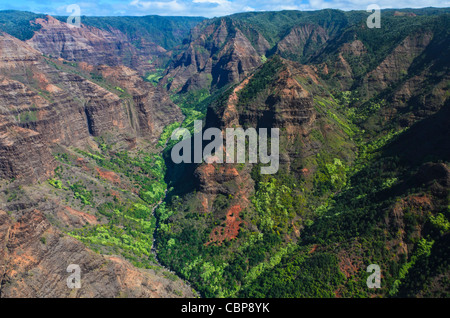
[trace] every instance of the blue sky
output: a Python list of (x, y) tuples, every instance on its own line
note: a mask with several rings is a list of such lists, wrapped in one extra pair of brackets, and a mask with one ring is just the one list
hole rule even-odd
[(253, 11), (290, 10), (316, 10), (326, 8), (333, 8), (345, 10), (365, 10), (369, 4), (377, 4), (382, 8), (416, 8), (432, 6), (437, 7), (450, 7), (450, 0), (334, 0), (79, 0), (0, 0), (0, 10), (11, 9), (29, 11), (54, 15), (68, 15), (66, 9), (69, 4), (78, 4), (81, 9), (81, 14), (89, 16), (148, 15), (202, 16), (209, 17), (228, 15), (239, 12)]

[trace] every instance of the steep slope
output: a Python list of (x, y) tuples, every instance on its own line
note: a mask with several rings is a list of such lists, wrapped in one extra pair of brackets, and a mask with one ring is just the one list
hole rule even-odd
[[(179, 282), (174, 282), (150, 270), (137, 269), (124, 259), (117, 257), (99, 255), (88, 249), (80, 242), (63, 234), (48, 222), (42, 212), (36, 210), (28, 212), (16, 220), (5, 212), (0, 210), (0, 235), (2, 244), (0, 248), (0, 264), (1, 268), (0, 297), (9, 298), (77, 297), (92, 298), (101, 297), (105, 298), (124, 297), (163, 298), (184, 296), (193, 297), (192, 292), (188, 286)], [(81, 289), (70, 289), (67, 285), (67, 280), (70, 274), (66, 270), (70, 264), (76, 264), (80, 266), (81, 272)]]
[[(318, 40), (320, 33), (326, 40), (305, 56), (309, 65), (301, 65), (274, 57), (248, 73), (244, 81), (232, 80), (217, 94), (201, 100), (208, 103), (205, 128), (216, 127), (222, 130), (233, 127), (282, 128), (280, 143), (280, 171), (271, 177), (259, 174), (260, 165), (207, 163), (176, 166), (167, 158), (169, 180), (174, 189), (157, 212), (160, 228), (157, 232), (158, 252), (162, 261), (194, 284), (203, 295), (210, 297), (345, 297), (448, 296), (449, 265), (447, 260), (449, 175), (448, 130), (448, 58), (436, 52), (447, 52), (449, 37), (446, 26), (449, 20), (444, 10), (436, 15), (423, 13), (418, 15), (389, 13), (383, 23), (390, 28), (377, 30), (366, 29), (364, 16), (348, 14), (343, 27), (324, 34), (319, 25), (299, 24), (271, 37), (279, 54), (301, 61), (308, 39)], [(381, 289), (367, 289), (367, 266), (378, 264), (383, 272)], [(230, 18), (230, 24), (242, 31), (258, 53), (254, 42), (244, 30), (243, 25)], [(269, 39), (262, 24), (252, 29)], [(191, 77), (187, 63), (177, 69)], [(256, 14), (249, 13), (243, 19), (257, 20)], [(201, 85), (185, 90), (210, 89)], [(204, 67), (197, 76), (212, 71)], [(420, 266), (424, 266), (427, 275), (420, 275)], [(298, 46), (290, 44), (291, 39), (299, 39)]]
[(137, 114), (137, 122), (133, 126), (138, 132), (138, 136), (154, 141), (158, 140), (161, 133), (166, 126), (175, 122), (181, 122), (183, 118), (181, 112), (174, 104), (164, 90), (157, 88), (142, 80), (137, 71), (128, 68), (124, 66), (110, 67), (105, 65), (95, 68), (94, 72), (104, 78), (117, 87), (123, 88), (132, 96), (132, 100), (135, 106)]
[[(0, 251), (0, 266), (6, 264), (6, 272), (1, 272), (0, 293), (7, 296), (63, 296), (140, 297), (193, 296), (193, 292), (160, 262), (194, 285), (204, 297), (447, 297), (450, 273), (448, 260), (450, 171), (449, 118), (450, 45), (448, 9), (432, 9), (384, 10), (382, 29), (368, 29), (365, 23), (368, 13), (333, 10), (244, 13), (205, 21), (191, 30), (190, 38), (182, 42), (171, 20), (143, 17), (136, 20), (169, 27), (160, 34), (170, 33), (163, 49), (152, 43), (152, 27), (148, 34), (140, 28), (133, 29), (134, 18), (89, 18), (81, 29), (71, 30), (62, 18), (38, 17), (37, 24), (26, 24), (28, 13), (21, 17), (27, 43), (0, 33), (0, 236), (5, 243)], [(222, 164), (208, 162), (175, 165), (170, 158), (172, 131), (181, 125), (192, 131), (194, 119), (205, 119), (204, 128), (280, 128), (280, 167), (275, 175), (261, 175), (262, 163)], [(70, 292), (65, 285), (67, 256), (71, 263), (80, 263), (87, 282), (83, 290)], [(367, 289), (368, 265), (380, 265), (382, 276), (380, 289)], [(155, 69), (175, 54), (167, 70)], [(48, 47), (55, 58), (41, 55)], [(181, 21), (180, 36), (187, 32)], [(0, 27), (12, 31), (10, 22)]]
[[(83, 17), (83, 24), (108, 31), (112, 29), (118, 30), (127, 36), (132, 44), (140, 50), (149, 44), (155, 44), (169, 51), (182, 44), (185, 39), (189, 37), (189, 33), (196, 25), (205, 20), (205, 18), (199, 17), (190, 17), (174, 16), (176, 17), (151, 15), (149, 16), (113, 17)], [(58, 17), (62, 21), (66, 21), (66, 18)]]
[[(166, 204), (157, 210), (161, 228), (157, 231), (158, 243), (158, 255), (163, 262), (194, 283), (197, 289), (207, 296), (235, 296), (260, 275), (264, 263), (277, 264), (275, 259), (294, 248), (302, 230), (315, 216), (307, 207), (319, 204), (321, 195), (314, 197), (308, 193), (321, 181), (313, 178), (319, 170), (338, 162), (335, 169), (343, 168), (352, 161), (353, 144), (343, 118), (337, 114), (332, 99), (319, 80), (313, 69), (274, 57), (239, 84), (227, 90), (208, 107), (205, 128), (216, 127), (222, 130), (234, 127), (281, 128), (280, 147), (280, 171), (272, 176), (260, 175), (260, 164), (203, 163), (193, 167), (187, 164), (184, 176), (177, 167), (177, 178), (170, 184), (175, 188)], [(322, 186), (330, 191), (337, 191), (343, 186), (345, 179), (335, 183)], [(193, 173), (194, 180), (189, 191), (184, 180), (189, 180), (189, 173)], [(169, 176), (172, 166), (168, 157)]]
[(82, 24), (80, 27), (74, 27), (49, 16), (44, 19), (37, 18), (33, 23), (41, 25), (41, 27), (27, 43), (34, 48), (46, 55), (55, 57), (59, 57), (69, 61), (84, 62), (94, 65), (104, 64), (115, 66), (121, 64), (144, 71), (151, 70), (151, 66), (147, 61), (153, 57), (164, 56), (165, 50), (161, 47), (156, 47), (153, 49), (146, 49), (147, 56), (145, 55), (132, 45), (126, 35), (117, 30), (113, 29), (108, 31), (86, 26)]
[(374, 111), (379, 115), (369, 120), (369, 130), (382, 127), (386, 123), (385, 118), (392, 119), (398, 125), (409, 126), (414, 122), (434, 113), (443, 105), (447, 97), (445, 91), (447, 86), (449, 65), (448, 60), (444, 58), (448, 50), (450, 38), (448, 31), (448, 14), (443, 13), (435, 16), (409, 16), (387, 15), (383, 23), (392, 31), (388, 32), (381, 30), (367, 29), (362, 23), (345, 31), (341, 36), (328, 43), (326, 47), (309, 61), (321, 70), (321, 77), (325, 79), (338, 90), (348, 91), (350, 104), (356, 108), (358, 115), (365, 118), (372, 116), (374, 112), (371, 108), (380, 108), (374, 104), (389, 106), (381, 108), (380, 112)]
[[(152, 173), (160, 174), (163, 166), (155, 166), (155, 158), (150, 156), (165, 126), (183, 119), (181, 112), (170, 100), (165, 92), (144, 81), (137, 72), (122, 65), (114, 67), (106, 66), (95, 67), (84, 62), (78, 63), (46, 57), (26, 43), (6, 34), (0, 34), (0, 199), (2, 239), (0, 292), (2, 297), (168, 297), (194, 296), (191, 289), (174, 275), (160, 267), (152, 253), (152, 219), (151, 207), (158, 202), (151, 200), (148, 191), (156, 184), (164, 186)], [(87, 246), (89, 242), (82, 241), (78, 232), (89, 225), (100, 231), (112, 227), (115, 233), (126, 227), (133, 243), (122, 241), (127, 234), (123, 233), (114, 250), (101, 251), (109, 256), (99, 255), (98, 247)], [(126, 169), (120, 177), (103, 163), (89, 163), (100, 156), (91, 154), (105, 147), (107, 142), (112, 157), (139, 147), (125, 165), (139, 175), (132, 178)], [(82, 290), (72, 290), (66, 287), (67, 267), (70, 263), (81, 265), (83, 278)], [(120, 211), (122, 215), (119, 222), (109, 220)], [(113, 213), (107, 209), (114, 203)], [(142, 160), (142, 167), (137, 165), (138, 160)]]
[(274, 49), (275, 53), (285, 58), (296, 61), (305, 61), (312, 55), (324, 44), (329, 40), (329, 36), (326, 30), (317, 25), (309, 24), (304, 24), (292, 28), (286, 36), (279, 42), (277, 44)]
[[(64, 27), (68, 17), (55, 16), (53, 19), (43, 14), (10, 10), (1, 10), (0, 15), (0, 30), (24, 41), (29, 40), (38, 32), (36, 45), (41, 47), (43, 53), (72, 60), (89, 62), (94, 65), (96, 62), (116, 64), (118, 61), (130, 67), (140, 66), (149, 71), (154, 71), (154, 67), (162, 67), (170, 58), (166, 50), (171, 50), (182, 43), (188, 36), (191, 29), (205, 18), (198, 17), (169, 17), (153, 16), (131, 17), (82, 17), (82, 29), (75, 32), (70, 32)], [(99, 60), (100, 56), (107, 57), (104, 61)], [(152, 67), (147, 63), (150, 59)], [(62, 45), (67, 41), (67, 46)], [(116, 56), (112, 53), (120, 53)]]
[(181, 48), (184, 52), (174, 58), (161, 83), (172, 92), (183, 93), (201, 90), (219, 89), (229, 84), (238, 83), (270, 56), (277, 54), (295, 61), (307, 61), (310, 56), (343, 29), (351, 25), (363, 17), (361, 12), (346, 13), (338, 10), (322, 10), (313, 12), (286, 11), (278, 12), (265, 12), (241, 13), (222, 18), (217, 18), (203, 22), (193, 29), (188, 43)]
[[(449, 166), (450, 150), (447, 136), (449, 120), (447, 103), (438, 113), (414, 125), (402, 134), (381, 138), (369, 144), (360, 155), (354, 170), (349, 177), (349, 186), (336, 196), (317, 221), (305, 230), (300, 249), (304, 251), (287, 255), (275, 268), (259, 278), (257, 284), (243, 292), (244, 296), (259, 297), (263, 295), (273, 297), (303, 296), (310, 295), (312, 286), (305, 272), (318, 278), (320, 263), (311, 262), (307, 252), (311, 248), (309, 253), (335, 255), (339, 269), (346, 276), (343, 281), (331, 280), (331, 297), (344, 297), (381, 295), (385, 297), (448, 297), (448, 278), (450, 274), (450, 265), (448, 261), (448, 230)], [(367, 290), (365, 271), (370, 264), (380, 265), (382, 276), (380, 290)], [(439, 147), (430, 146), (424, 141), (432, 135)], [(321, 288), (312, 290), (317, 296)], [(292, 276), (284, 281), (288, 271)]]
[(184, 53), (180, 54), (170, 66), (161, 82), (162, 85), (166, 85), (171, 92), (185, 92), (192, 90), (208, 89), (212, 87), (220, 88), (230, 83), (238, 82), (244, 79), (247, 74), (261, 64), (261, 57), (248, 39), (236, 25), (233, 20), (226, 18), (222, 18), (210, 23), (204, 23), (197, 27), (192, 31), (191, 40), (186, 46)]
[(0, 72), (13, 78), (3, 80), (2, 107), (2, 114), (11, 118), (17, 125), (40, 132), (47, 142), (68, 145), (80, 145), (92, 136), (99, 136), (111, 133), (116, 135), (116, 141), (127, 141), (139, 136), (156, 142), (164, 127), (171, 122), (181, 120), (182, 115), (165, 93), (142, 80), (137, 72), (122, 66), (113, 68), (106, 66), (96, 68), (86, 63), (71, 64), (64, 60), (56, 60), (43, 57), (35, 50), (9, 35), (2, 35), (0, 39), (2, 43), (1, 59)]
[(51, 176), (55, 167), (54, 160), (47, 145), (44, 142), (41, 135), (37, 132), (32, 130), (19, 127), (8, 121), (4, 116), (0, 116), (0, 179), (20, 179), (24, 182), (36, 182), (40, 180), (44, 180)]
[(45, 18), (45, 14), (36, 14), (31, 12), (27, 12), (12, 10), (0, 10), (0, 31), (11, 35), (14, 37), (24, 41), (29, 39), (33, 36), (35, 31), (39, 30), (41, 26), (37, 24), (29, 23), (37, 18)]

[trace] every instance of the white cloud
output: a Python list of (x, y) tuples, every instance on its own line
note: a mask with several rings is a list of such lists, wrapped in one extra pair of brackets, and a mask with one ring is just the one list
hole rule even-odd
[(185, 11), (187, 8), (185, 4), (181, 3), (176, 0), (168, 1), (146, 1), (134, 0), (129, 4), (141, 10), (153, 10), (151, 9), (159, 10), (167, 10), (170, 12), (175, 13), (179, 13)]
[(318, 10), (326, 8), (331, 8), (345, 10), (365, 10), (369, 4), (376, 4), (383, 8), (403, 8), (438, 7), (450, 7), (450, 0), (336, 0), (100, 0), (79, 0), (79, 2), (72, 0), (24, 0), (14, 1), (0, 0), (6, 3), (0, 5), (0, 9), (12, 9), (33, 11), (56, 15), (66, 15), (65, 9), (67, 5), (75, 2), (80, 5), (83, 15), (95, 15), (99, 16), (118, 15), (148, 15), (152, 14), (161, 15), (200, 16), (208, 17), (223, 16), (239, 12), (258, 11), (301, 10)]
[(196, 3), (207, 3), (223, 5), (225, 4), (227, 5), (231, 4), (231, 2), (226, 0), (194, 0), (191, 2)]

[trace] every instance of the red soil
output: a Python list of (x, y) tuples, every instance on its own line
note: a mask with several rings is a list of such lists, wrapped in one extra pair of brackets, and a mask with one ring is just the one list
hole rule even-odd
[(231, 240), (237, 238), (239, 231), (239, 227), (242, 222), (243, 221), (239, 218), (239, 214), (242, 209), (240, 205), (236, 205), (231, 207), (228, 212), (224, 224), (213, 229), (210, 235), (210, 240), (205, 244), (206, 246), (210, 244), (215, 243), (220, 246), (224, 240)]

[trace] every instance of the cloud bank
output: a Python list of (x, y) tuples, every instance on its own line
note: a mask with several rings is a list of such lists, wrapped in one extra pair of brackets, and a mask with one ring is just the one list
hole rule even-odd
[(175, 16), (198, 16), (211, 17), (228, 15), (239, 12), (258, 11), (303, 10), (317, 10), (327, 8), (346, 10), (365, 10), (369, 4), (376, 4), (383, 8), (401, 8), (444, 7), (450, 7), (450, 0), (399, 0), (395, 1), (389, 0), (277, 0), (99, 0), (83, 0), (78, 2), (74, 0), (24, 0), (12, 2), (7, 0), (0, 0), (0, 10), (11, 9), (29, 11), (54, 15), (67, 15), (66, 9), (69, 4), (77, 4), (81, 7), (82, 15), (93, 16), (116, 16), (124, 15), (135, 16), (152, 15)]

